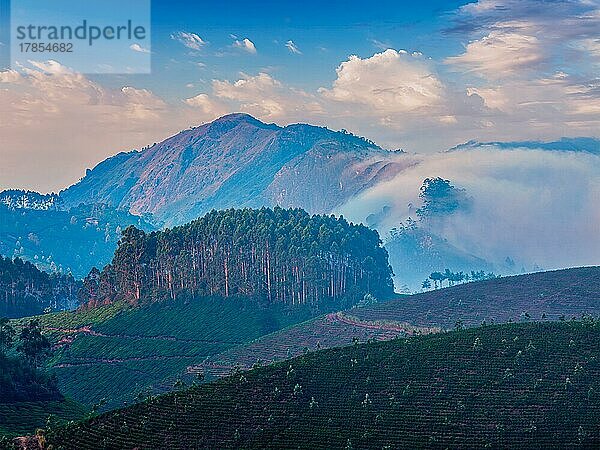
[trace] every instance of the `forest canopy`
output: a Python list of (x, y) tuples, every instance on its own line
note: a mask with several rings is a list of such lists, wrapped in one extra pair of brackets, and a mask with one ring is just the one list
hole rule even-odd
[(390, 297), (393, 293), (392, 272), (388, 262), (388, 256), (376, 231), (347, 222), (342, 216), (310, 215), (302, 209), (231, 209), (211, 212), (187, 225), (148, 234), (132, 226), (124, 230), (112, 262), (101, 271), (95, 269), (85, 278), (80, 299), (94, 304), (123, 300), (133, 303), (144, 301), (183, 299), (202, 296), (243, 297), (255, 299), (268, 303), (303, 304), (317, 307), (324, 302), (332, 302), (340, 306), (352, 306), (369, 294), (381, 299)]
[(13, 259), (0, 256), (0, 317), (4, 316), (13, 318), (31, 315), (39, 314), (47, 310), (61, 310), (75, 308), (77, 300), (76, 295), (79, 288), (79, 283), (70, 274), (66, 275), (54, 273), (50, 274), (40, 270), (33, 264), (18, 258)]

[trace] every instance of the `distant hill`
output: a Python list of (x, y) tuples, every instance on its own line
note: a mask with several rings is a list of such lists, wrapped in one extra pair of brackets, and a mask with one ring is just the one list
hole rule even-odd
[(32, 264), (17, 258), (13, 259), (0, 256), (0, 317), (14, 318), (40, 314), (46, 310), (51, 311), (74, 309), (77, 305), (77, 294), (80, 284), (71, 275), (55, 274), (49, 274), (38, 269)]
[(400, 152), (385, 151), (370, 141), (342, 132), (335, 132), (324, 128), (301, 124), (279, 127), (273, 124), (266, 124), (246, 114), (230, 114), (207, 124), (187, 130), (138, 152), (121, 153), (100, 163), (79, 182), (59, 194), (66, 206), (75, 206), (81, 203), (104, 203), (139, 214), (150, 213), (167, 225), (175, 225), (185, 223), (215, 208), (271, 206), (301, 207), (312, 213), (328, 213), (359, 192), (394, 175), (409, 164)]
[(41, 194), (33, 191), (19, 190), (12, 189), (0, 192), (0, 203), (10, 209), (52, 210), (61, 209), (61, 200), (57, 194)]
[(583, 322), (524, 324), (480, 327), (466, 330), (316, 352), (292, 360), (234, 375), (220, 381), (148, 400), (141, 404), (47, 432), (45, 439), (56, 448), (172, 448), (439, 448), (592, 448), (600, 446), (600, 322), (587, 320)]
[(536, 141), (523, 141), (501, 142), (485, 142), (471, 141), (454, 147), (448, 151), (456, 151), (480, 148), (512, 149), (521, 148), (545, 150), (578, 152), (587, 153), (596, 155), (600, 155), (600, 139), (587, 137), (569, 138), (564, 137), (559, 140), (550, 142)]
[(423, 281), (433, 272), (442, 270), (447, 268), (454, 271), (492, 271), (493, 265), (483, 259), (457, 248), (439, 236), (423, 228), (417, 227), (400, 229), (384, 244), (390, 256), (390, 263), (393, 267), (398, 289), (405, 285), (417, 290)]
[(101, 205), (88, 204), (75, 206), (67, 210), (47, 207), (23, 208), (13, 205), (0, 204), (0, 255), (22, 258), (31, 262), (41, 269), (53, 272), (72, 273), (75, 278), (83, 278), (94, 265), (101, 268), (111, 260), (122, 230), (133, 224), (146, 231), (154, 229), (147, 219), (132, 215), (128, 212)]
[(597, 281), (600, 276), (600, 267), (584, 267), (498, 278), (491, 280), (473, 282), (442, 289), (434, 290), (375, 305), (368, 308), (352, 310), (359, 319), (370, 320), (402, 320), (417, 326), (437, 326), (448, 329), (453, 328), (459, 320), (466, 326), (480, 325), (483, 321), (500, 323), (509, 321), (521, 321), (546, 319), (551, 320), (568, 319), (586, 314), (600, 315), (600, 292)]

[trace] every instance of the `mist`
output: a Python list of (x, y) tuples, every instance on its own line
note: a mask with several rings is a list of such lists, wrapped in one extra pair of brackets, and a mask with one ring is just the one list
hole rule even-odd
[[(438, 233), (455, 246), (495, 264), (501, 264), (508, 256), (514, 260), (519, 270), (550, 269), (600, 264), (600, 156), (585, 153), (524, 149), (488, 148), (449, 152), (432, 155), (406, 155), (419, 160), (417, 164), (400, 173), (393, 179), (364, 192), (342, 206), (338, 212), (353, 221), (365, 223), (371, 213), (381, 214), (376, 227), (384, 239), (392, 228), (411, 216), (415, 219), (415, 209), (420, 206), (419, 189), (426, 177), (440, 177), (450, 180), (454, 186), (465, 189), (472, 198), (472, 207), (447, 217)], [(383, 213), (379, 212), (386, 206), (390, 207)]]

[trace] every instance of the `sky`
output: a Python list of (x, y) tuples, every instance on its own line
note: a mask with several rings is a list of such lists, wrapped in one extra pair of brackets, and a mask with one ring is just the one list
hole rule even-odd
[(431, 1), (407, 2), (308, 1), (296, 2), (210, 2), (152, 1), (151, 42), (134, 42), (127, 45), (131, 60), (146, 54), (151, 56), (151, 73), (87, 74), (48, 54), (36, 54), (13, 65), (7, 57), (7, 0), (0, 0), (0, 188), (26, 188), (43, 192), (58, 191), (81, 179), (87, 168), (116, 153), (149, 145), (190, 126), (196, 126), (231, 112), (247, 112), (264, 121), (284, 125), (301, 121), (346, 130), (366, 137), (387, 148), (431, 155), (470, 140), (493, 141), (552, 140), (565, 136), (600, 136), (600, 4), (598, 0), (551, 1), (547, 0), (480, 0), (476, 2)]

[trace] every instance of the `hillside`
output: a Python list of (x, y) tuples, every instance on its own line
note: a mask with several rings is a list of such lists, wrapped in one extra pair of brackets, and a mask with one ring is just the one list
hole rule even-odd
[(13, 318), (39, 314), (45, 311), (72, 309), (77, 306), (77, 294), (80, 284), (71, 275), (49, 274), (38, 269), (32, 264), (19, 258), (11, 259), (0, 256), (0, 318), (4, 317)]
[(75, 206), (81, 203), (106, 203), (138, 214), (151, 213), (169, 226), (187, 222), (213, 209), (266, 206), (301, 207), (312, 213), (328, 213), (358, 192), (397, 173), (409, 164), (401, 153), (386, 152), (369, 141), (341, 132), (334, 132), (324, 128), (301, 124), (279, 127), (273, 124), (266, 124), (246, 114), (231, 114), (204, 125), (187, 130), (138, 152), (121, 153), (102, 162), (88, 172), (80, 182), (61, 192), (60, 196), (67, 206)]
[(64, 395), (89, 407), (99, 403), (103, 409), (120, 407), (154, 394), (171, 391), (180, 379), (191, 381), (186, 375), (186, 367), (200, 363), (207, 358), (281, 329), (307, 320), (315, 316), (308, 307), (298, 306), (291, 308), (274, 305), (268, 308), (257, 307), (256, 303), (242, 299), (202, 298), (187, 302), (179, 301), (162, 304), (156, 303), (142, 307), (134, 307), (121, 303), (70, 312), (43, 315), (38, 318), (42, 327), (53, 343), (53, 356), (46, 364), (49, 371), (57, 376), (58, 386)]
[(544, 311), (548, 318), (558, 319), (560, 315), (581, 317), (582, 312), (600, 315), (600, 301), (593, 281), (598, 275), (600, 268), (582, 268), (469, 283), (412, 296), (402, 296), (396, 299), (342, 312), (326, 311), (320, 316), (308, 306), (256, 308), (256, 304), (242, 299), (203, 298), (188, 302), (179, 301), (153, 304), (136, 308), (119, 303), (77, 311), (40, 316), (41, 324), (55, 345), (55, 354), (47, 366), (57, 375), (61, 391), (69, 397), (90, 406), (106, 398), (106, 408), (118, 407), (147, 395), (171, 391), (179, 378), (189, 384), (200, 372), (208, 379), (229, 374), (237, 367), (249, 368), (258, 362), (263, 365), (301, 355), (305, 352), (372, 340), (384, 340), (454, 328), (456, 321), (462, 320), (465, 325), (479, 325), (485, 316), (488, 323), (527, 320), (520, 315), (527, 309), (532, 319), (540, 319)]
[(75, 278), (82, 278), (95, 266), (101, 268), (110, 261), (120, 238), (121, 230), (132, 224), (148, 232), (154, 228), (143, 218), (103, 205), (77, 205), (67, 210), (45, 207), (46, 203), (33, 207), (36, 196), (29, 192), (28, 203), (29, 207), (20, 207), (14, 204), (10, 207), (0, 203), (0, 255), (11, 257), (19, 257), (33, 263), (40, 269), (50, 271), (71, 272)]
[(465, 326), (476, 326), (486, 320), (487, 323), (546, 319), (551, 320), (567, 319), (585, 314), (600, 315), (600, 291), (596, 282), (600, 276), (600, 267), (584, 267), (562, 270), (542, 272), (468, 283), (447, 288), (434, 290), (361, 309), (352, 310), (360, 320), (404, 320), (416, 326), (437, 326), (447, 329), (453, 328), (458, 320)]
[(268, 447), (333, 448), (500, 447), (541, 448), (594, 447), (600, 445), (600, 364), (599, 359), (600, 325), (595, 320), (582, 322), (524, 324), (480, 327), (467, 330), (317, 352), (286, 362), (236, 375), (217, 382), (160, 397), (126, 409), (113, 412), (64, 428), (54, 428), (46, 434), (47, 441), (58, 448), (263, 448)]
[(544, 319), (551, 320), (579, 318), (584, 314), (600, 315), (600, 293), (594, 281), (600, 274), (600, 267), (593, 267), (531, 274), (469, 283), (414, 295), (404, 295), (392, 300), (340, 312), (327, 314), (259, 338), (247, 344), (238, 346), (208, 358), (200, 364), (189, 366), (186, 371), (191, 374), (200, 373), (217, 376), (227, 375), (237, 366), (248, 370), (256, 363), (267, 364), (301, 355), (305, 352), (375, 340), (386, 340), (418, 334), (426, 334), (454, 328), (459, 320), (463, 326), (478, 326), (485, 320), (488, 324), (493, 323), (515, 322)]

